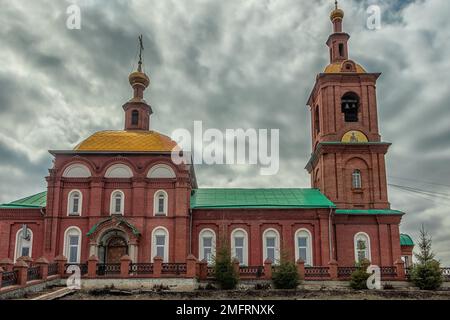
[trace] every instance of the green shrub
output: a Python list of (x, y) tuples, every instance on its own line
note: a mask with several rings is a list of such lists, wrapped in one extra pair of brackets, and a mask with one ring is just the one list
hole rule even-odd
[(272, 275), (272, 279), (275, 289), (295, 289), (299, 285), (300, 281), (298, 272), (296, 264), (287, 259), (286, 257), (282, 257), (279, 266), (276, 267)]
[(239, 281), (239, 277), (237, 273), (234, 268), (233, 261), (231, 258), (231, 252), (228, 245), (227, 246), (226, 241), (221, 241), (221, 245), (218, 249), (216, 255), (214, 263), (214, 276), (216, 281), (220, 288), (226, 290), (235, 289)]
[(412, 282), (418, 287), (423, 290), (434, 290), (438, 289), (441, 285), (443, 281), (442, 273), (440, 267), (440, 263), (434, 259), (435, 255), (432, 250), (431, 246), (432, 244), (432, 240), (422, 224), (420, 231), (419, 249), (420, 249), (419, 253), (416, 253), (415, 256), (418, 262), (413, 268), (412, 272), (411, 277)]
[(350, 285), (350, 287), (356, 290), (363, 290), (368, 289), (367, 286), (367, 281), (370, 276), (370, 274), (366, 271), (370, 263), (368, 260), (364, 260), (359, 263), (356, 264), (357, 269), (351, 274)]
[(425, 264), (418, 264), (414, 266), (411, 275), (411, 279), (415, 285), (419, 288), (423, 290), (437, 290), (442, 285), (443, 279), (439, 261), (434, 260), (426, 262)]

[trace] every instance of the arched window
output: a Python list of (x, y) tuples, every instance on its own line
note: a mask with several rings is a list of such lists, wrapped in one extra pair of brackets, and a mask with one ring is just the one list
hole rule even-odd
[(354, 170), (352, 174), (352, 188), (357, 189), (361, 189), (362, 187), (361, 177), (361, 173), (360, 170)]
[(312, 240), (311, 233), (306, 229), (300, 229), (296, 232), (295, 237), (295, 249), (296, 247), (295, 256), (296, 260), (300, 259), (304, 261), (306, 266), (311, 266), (313, 265), (312, 254)]
[(117, 190), (112, 192), (111, 197), (111, 203), (110, 214), (112, 215), (116, 214), (120, 215), (124, 215), (124, 199), (125, 197), (123, 192), (119, 190)]
[(319, 133), (320, 133), (320, 117), (319, 106), (316, 106), (315, 110), (315, 114), (314, 119), (315, 117), (315, 125), (314, 123), (316, 135)]
[(278, 264), (279, 263), (280, 255), (280, 239), (278, 231), (274, 229), (268, 229), (264, 232), (263, 237), (263, 245), (264, 249), (263, 256), (263, 263), (268, 259), (270, 259), (274, 264)]
[(172, 168), (168, 165), (164, 164), (157, 164), (150, 169), (147, 175), (147, 178), (156, 179), (162, 179), (166, 178), (171, 179), (176, 177), (176, 175)]
[(133, 125), (138, 125), (139, 119), (139, 112), (137, 110), (133, 110), (132, 112), (131, 123)]
[(25, 224), (22, 228), (17, 231), (16, 236), (16, 244), (14, 261), (15, 261), (20, 257), (25, 256), (32, 257), (33, 237), (33, 233), (31, 229), (29, 229)]
[(232, 258), (236, 258), (242, 266), (243, 265), (248, 265), (248, 238), (247, 233), (245, 230), (241, 229), (235, 229), (231, 234)]
[(69, 193), (68, 198), (68, 215), (71, 216), (79, 216), (81, 215), (82, 207), (82, 193), (78, 190), (73, 190)]
[(81, 249), (81, 230), (77, 227), (70, 227), (65, 231), (64, 238), (64, 256), (68, 258), (67, 263), (80, 263)]
[(349, 92), (344, 95), (341, 100), (341, 107), (342, 111), (344, 114), (345, 122), (358, 122), (359, 99), (359, 98), (355, 93)]
[(131, 169), (127, 165), (121, 164), (114, 164), (108, 168), (105, 174), (106, 179), (107, 178), (131, 178), (133, 177), (133, 173)]
[(354, 240), (355, 260), (356, 262), (360, 262), (364, 259), (371, 261), (370, 243), (370, 239), (368, 235), (364, 232), (360, 232), (355, 235)]
[(155, 192), (154, 199), (154, 215), (167, 215), (168, 213), (168, 197), (167, 193), (163, 190), (158, 190), (160, 191)]
[(152, 233), (152, 262), (155, 256), (157, 256), (163, 258), (163, 262), (166, 263), (168, 262), (168, 258), (169, 254), (168, 250), (169, 246), (169, 235), (168, 230), (162, 227), (157, 227)]
[(210, 266), (213, 263), (215, 254), (216, 240), (216, 236), (214, 231), (210, 229), (204, 229), (200, 232), (199, 237), (199, 259), (202, 260), (206, 260)]
[(69, 166), (65, 169), (63, 173), (63, 177), (70, 178), (86, 178), (91, 176), (91, 173), (88, 167), (82, 164), (76, 163), (78, 164), (73, 164)]

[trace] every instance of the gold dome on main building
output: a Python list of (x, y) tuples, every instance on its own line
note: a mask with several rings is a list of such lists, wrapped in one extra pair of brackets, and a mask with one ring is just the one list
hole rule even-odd
[[(332, 63), (325, 67), (324, 73), (341, 73), (342, 71), (342, 63), (340, 62), (336, 62), (338, 63)], [(365, 69), (359, 64), (356, 64), (355, 62), (356, 72), (357, 73), (367, 73)]]
[(128, 131), (101, 131), (95, 133), (83, 141), (74, 148), (75, 151), (95, 151), (104, 152), (111, 151), (115, 152), (119, 151), (130, 152), (170, 152), (179, 148), (176, 142), (172, 140), (167, 136), (154, 131), (132, 131), (126, 130)]

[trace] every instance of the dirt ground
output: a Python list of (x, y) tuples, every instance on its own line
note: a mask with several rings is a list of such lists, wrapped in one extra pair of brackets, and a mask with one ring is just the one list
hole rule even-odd
[(190, 292), (157, 291), (131, 291), (109, 290), (97, 290), (88, 292), (78, 291), (64, 297), (60, 300), (206, 300), (307, 300), (410, 300), (450, 300), (450, 291), (434, 291), (436, 292), (413, 290), (385, 290), (373, 291), (335, 290), (259, 290), (237, 291), (210, 291), (206, 290)]

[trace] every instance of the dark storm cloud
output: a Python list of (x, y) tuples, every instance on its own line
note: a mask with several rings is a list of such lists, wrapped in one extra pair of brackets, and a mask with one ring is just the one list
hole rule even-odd
[[(232, 1), (96, 1), (92, 0), (66, 1), (0, 1), (0, 43), (0, 114), (2, 122), (0, 131), (0, 203), (46, 188), (44, 178), (52, 160), (46, 149), (68, 149), (97, 130), (123, 128), (122, 104), (132, 96), (127, 76), (136, 64), (137, 35), (144, 34), (145, 69), (152, 80), (145, 96), (153, 108), (151, 127), (169, 135), (176, 128), (192, 128), (193, 120), (202, 120), (205, 128), (263, 128), (280, 130), (280, 172), (272, 177), (260, 176), (258, 166), (195, 166), (200, 186), (233, 187), (309, 187), (309, 177), (304, 168), (311, 152), (309, 113), (306, 103), (316, 75), (327, 65), (328, 50), (324, 44), (332, 27), (327, 17), (334, 1), (260, 0)], [(378, 83), (379, 120), (383, 140), (393, 142), (387, 158), (389, 182), (450, 194), (450, 189), (422, 181), (448, 184), (450, 148), (448, 122), (450, 94), (447, 89), (450, 78), (448, 60), (450, 53), (450, 23), (445, 13), (450, 11), (448, 0), (413, 1), (409, 0), (363, 1), (351, 0), (340, 3), (345, 11), (344, 29), (351, 34), (350, 56), (371, 72), (384, 72)], [(390, 188), (390, 200), (393, 207), (408, 212), (402, 222), (402, 231), (415, 235), (422, 222), (433, 232), (436, 250), (448, 265), (450, 260), (448, 229), (450, 224), (447, 201)], [(67, 5), (78, 2), (82, 15), (82, 30), (70, 30), (65, 27)], [(368, 30), (365, 23), (367, 7), (372, 4), (381, 5), (382, 29), (375, 31)], [(393, 177), (414, 178), (416, 181), (400, 180)]]

